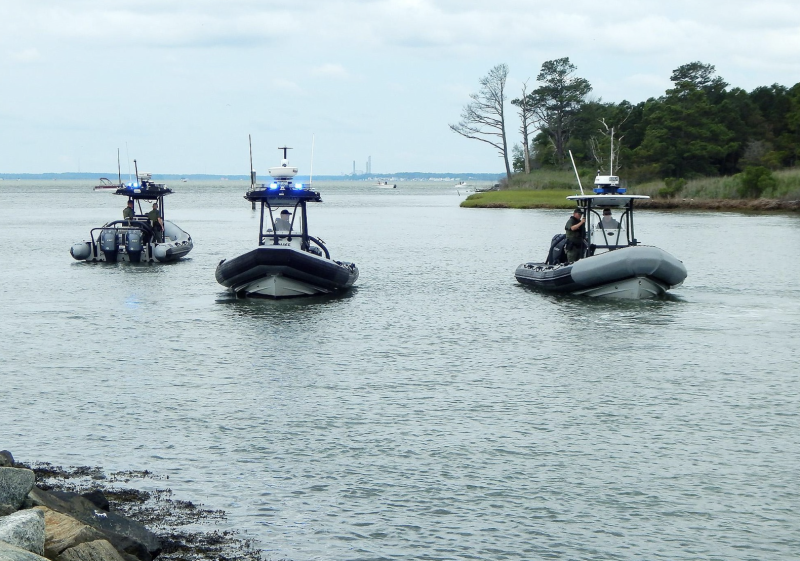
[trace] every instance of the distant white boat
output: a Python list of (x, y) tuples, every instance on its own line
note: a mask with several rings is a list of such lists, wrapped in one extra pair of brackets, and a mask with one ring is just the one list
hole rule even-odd
[(396, 188), (396, 184), (392, 184), (387, 182), (388, 181), (378, 181), (378, 183), (374, 186), (381, 188)]
[(124, 186), (120, 183), (114, 183), (106, 177), (99, 178), (100, 184), (96, 185), (93, 190), (96, 191), (107, 191), (114, 192), (118, 189), (122, 188)]

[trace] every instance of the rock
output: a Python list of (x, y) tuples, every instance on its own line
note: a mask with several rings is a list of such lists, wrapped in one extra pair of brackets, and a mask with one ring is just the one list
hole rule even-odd
[(29, 493), (25, 502), (30, 502), (32, 507), (41, 506), (45, 506), (53, 510), (61, 512), (69, 508), (69, 504), (56, 497), (51, 493), (42, 490), (35, 486), (34, 486)]
[(15, 462), (11, 453), (5, 449), (0, 452), (0, 467), (15, 467)]
[(5, 467), (0, 467), (0, 504), (10, 505), (18, 509), (22, 504), (25, 498), (34, 486), (35, 480), (35, 475), (32, 470), (19, 468)]
[(83, 543), (104, 539), (103, 533), (78, 521), (71, 517), (39, 505), (35, 510), (44, 512), (45, 530), (44, 555), (52, 560), (65, 550)]
[(26, 510), (13, 513), (0, 519), (0, 540), (39, 555), (44, 555), (45, 531), (45, 524), (44, 515), (41, 511), (33, 510)]
[(94, 504), (99, 508), (103, 510), (108, 512), (110, 510), (110, 506), (109, 502), (102, 491), (96, 489), (89, 492), (80, 495)]
[(87, 542), (66, 550), (58, 557), (58, 561), (124, 561), (123, 557), (114, 548), (112, 544), (105, 540), (99, 540), (91, 542)]
[(0, 516), (6, 516), (13, 513), (17, 511), (18, 509), (10, 505), (2, 504), (0, 504)]
[(149, 561), (161, 551), (161, 545), (156, 535), (140, 524), (115, 513), (101, 510), (94, 503), (75, 493), (63, 492), (47, 492), (35, 487), (28, 496), (35, 506), (46, 506), (51, 509), (71, 517), (101, 532), (106, 539), (111, 542), (117, 550), (131, 554), (143, 561)]
[(31, 552), (13, 545), (0, 541), (0, 561), (49, 561), (44, 557), (40, 556)]

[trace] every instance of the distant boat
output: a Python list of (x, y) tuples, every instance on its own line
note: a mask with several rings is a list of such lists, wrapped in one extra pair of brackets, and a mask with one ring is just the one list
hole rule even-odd
[(378, 181), (378, 183), (374, 186), (381, 188), (396, 188), (396, 184), (391, 184), (386, 181)]
[(100, 184), (94, 187), (94, 191), (108, 191), (115, 192), (119, 189), (124, 188), (124, 184), (121, 178), (121, 169), (120, 165), (119, 148), (118, 150), (118, 182), (114, 183), (109, 179), (105, 177), (99, 178)]
[(183, 182), (187, 182), (189, 180), (186, 178), (181, 178), (182, 183)]
[(124, 186), (120, 183), (114, 183), (106, 177), (99, 178), (100, 184), (96, 185), (93, 190), (96, 191), (116, 191)]

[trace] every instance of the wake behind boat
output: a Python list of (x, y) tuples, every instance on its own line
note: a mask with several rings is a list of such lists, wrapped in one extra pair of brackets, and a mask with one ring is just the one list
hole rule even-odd
[(323, 242), (308, 233), (307, 202), (321, 202), (320, 194), (312, 190), (309, 185), (293, 182), (298, 169), (289, 166), (287, 156), (288, 147), (282, 147), (283, 155), (281, 166), (268, 169), (273, 179), (271, 183), (256, 185), (256, 174), (251, 168), (251, 188), (244, 197), (249, 201), (261, 204), (258, 247), (233, 259), (221, 261), (216, 270), (216, 280), (239, 297), (266, 297), (277, 298), (332, 293), (344, 290), (352, 286), (360, 273), (354, 263), (333, 260)]
[[(546, 262), (525, 262), (516, 269), (515, 276), (519, 282), (552, 292), (631, 299), (643, 299), (663, 296), (669, 289), (679, 286), (687, 276), (687, 271), (682, 262), (660, 248), (640, 245), (634, 234), (634, 201), (648, 199), (648, 196), (626, 195), (624, 188), (620, 188), (618, 176), (596, 176), (595, 186), (593, 195), (574, 195), (566, 198), (576, 203), (575, 224), (579, 224), (578, 215), (585, 217), (586, 232), (577, 242), (568, 240), (566, 234), (558, 234), (553, 237)], [(569, 248), (577, 259), (570, 263), (567, 254)], [(621, 212), (619, 221), (612, 217), (614, 211)]]
[[(163, 197), (174, 192), (163, 184), (152, 182), (150, 174), (139, 174), (137, 169), (136, 174), (138, 181), (126, 184), (115, 190), (113, 194), (127, 197), (128, 203), (123, 212), (123, 219), (109, 222), (102, 226), (91, 230), (89, 240), (72, 245), (70, 252), (74, 259), (90, 262), (161, 262), (177, 260), (189, 253), (193, 247), (192, 237), (172, 222), (165, 219)], [(147, 212), (147, 203), (155, 204), (154, 209)]]

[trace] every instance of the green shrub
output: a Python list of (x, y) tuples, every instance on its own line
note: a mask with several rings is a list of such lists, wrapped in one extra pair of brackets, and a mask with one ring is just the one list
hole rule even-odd
[(761, 166), (752, 166), (744, 169), (744, 171), (738, 176), (740, 183), (738, 191), (741, 197), (746, 198), (758, 198), (766, 191), (774, 191), (777, 185), (777, 180), (768, 168)]
[(665, 187), (658, 189), (658, 196), (664, 198), (670, 198), (675, 196), (683, 190), (687, 183), (686, 179), (680, 178), (666, 178), (664, 181)]

